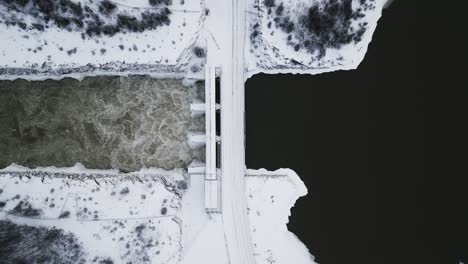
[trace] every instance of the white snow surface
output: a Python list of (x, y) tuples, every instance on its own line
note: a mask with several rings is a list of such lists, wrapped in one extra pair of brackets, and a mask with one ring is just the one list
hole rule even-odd
[[(289, 169), (281, 169), (274, 171), (268, 171), (264, 169), (246, 171), (246, 194), (251, 233), (253, 241), (256, 264), (269, 264), (273, 263), (280, 264), (315, 264), (313, 257), (308, 250), (296, 236), (288, 230), (286, 225), (289, 221), (290, 211), (297, 199), (307, 194), (307, 189), (296, 173)], [(182, 264), (200, 263), (221, 264), (228, 264), (229, 262), (221, 215), (217, 214), (204, 214), (202, 191), (198, 191), (204, 189), (202, 177), (192, 177), (190, 181), (190, 187), (184, 197), (181, 217), (183, 224), (184, 250)]]
[(204, 174), (194, 174), (190, 176), (190, 185), (183, 197), (182, 204), (182, 209), (178, 215), (182, 223), (182, 244), (183, 250), (181, 264), (187, 264), (206, 263), (229, 264), (226, 242), (224, 238), (223, 222), (220, 214), (207, 214), (205, 209), (204, 196), (205, 179)]
[[(341, 70), (349, 70), (356, 69), (362, 61), (366, 53), (384, 6), (388, 0), (372, 0), (372, 5), (376, 8), (364, 12), (365, 17), (356, 21), (354, 21), (352, 25), (358, 28), (358, 23), (367, 23), (366, 30), (361, 40), (356, 43), (353, 42), (336, 49), (330, 48), (326, 48), (326, 55), (320, 59), (315, 58), (303, 48), (296, 52), (293, 46), (289, 45), (287, 40), (288, 34), (275, 27), (274, 21), (269, 28), (268, 24), (273, 18), (267, 14), (268, 10), (264, 0), (249, 0), (247, 10), (247, 26), (250, 34), (246, 34), (245, 61), (246, 79), (257, 73), (275, 74), (280, 73), (307, 74), (317, 74)], [(328, 0), (306, 0), (302, 1), (292, 0), (275, 0), (276, 7), (272, 9), (272, 13), (275, 14), (275, 9), (278, 5), (283, 4), (285, 12), (289, 12), (297, 27), (299, 16), (312, 5), (328, 3)], [(250, 39), (256, 23), (259, 27), (259, 34), (257, 42), (253, 44)], [(359, 8), (359, 0), (353, 0), (353, 10)]]
[[(11, 166), (0, 171), (0, 200), (3, 204), (0, 210), (0, 220), (8, 219), (14, 223), (35, 226), (55, 227), (74, 234), (78, 239), (86, 254), (88, 264), (95, 258), (100, 257), (110, 258), (116, 263), (178, 263), (181, 257), (182, 247), (182, 226), (177, 214), (180, 210), (183, 190), (177, 188), (179, 183), (185, 181), (183, 170), (164, 171), (160, 170), (145, 170), (128, 175), (116, 174), (109, 171), (94, 175), (79, 166), (66, 169), (52, 168), (29, 170), (16, 166)], [(30, 215), (21, 214), (17, 209), (20, 204), (38, 211)], [(131, 247), (126, 246), (129, 242)]]
[[(182, 170), (167, 171), (156, 169), (148, 169), (129, 174), (120, 174), (115, 171), (88, 170), (78, 164), (70, 168), (57, 168), (53, 167), (30, 169), (16, 165), (10, 166), (0, 171), (0, 201), (5, 203), (0, 212), (0, 219), (7, 219), (15, 223), (36, 226), (55, 227), (74, 234), (82, 244), (89, 260), (99, 257), (111, 258), (115, 263), (125, 263), (132, 260), (138, 263), (176, 263), (189, 264), (200, 263), (229, 264), (229, 259), (221, 214), (206, 214), (204, 206), (204, 178), (203, 174), (187, 176)], [(298, 198), (307, 194), (306, 187), (294, 171), (287, 169), (272, 171), (262, 170), (246, 170), (246, 184), (249, 220), (256, 261), (259, 264), (281, 263), (314, 264), (313, 257), (295, 235), (288, 231), (286, 225), (289, 220), (290, 210)], [(20, 202), (27, 203), (40, 212), (38, 216), (26, 216), (15, 213), (14, 209)], [(186, 181), (190, 184), (188, 190), (178, 190), (172, 188), (180, 181)], [(141, 242), (153, 241), (154, 247), (141, 248), (135, 243), (135, 239)], [(145, 226), (141, 236), (135, 230), (140, 226)], [(125, 247), (128, 241), (133, 241), (129, 250)], [(60, 217), (65, 212), (70, 214), (66, 217)], [(166, 208), (166, 212), (162, 215), (162, 208)], [(148, 260), (141, 260), (146, 256)]]
[[(214, 26), (207, 26), (206, 23), (216, 23), (206, 15), (205, 10), (210, 10), (210, 6), (205, 4), (205, 0), (192, 0), (180, 1), (174, 0), (171, 6), (171, 25), (139, 33), (118, 33), (113, 37), (103, 36), (82, 39), (80, 32), (62, 29), (52, 26), (43, 32), (30, 29), (24, 30), (16, 26), (10, 26), (0, 22), (0, 69), (4, 69), (0, 79), (12, 79), (20, 77), (30, 79), (61, 78), (67, 75), (79, 78), (83, 76), (110, 74), (126, 75), (135, 73), (139, 74), (186, 76), (200, 78), (201, 70), (194, 73), (191, 67), (195, 65), (199, 68), (204, 67), (193, 54), (192, 50), (195, 45), (204, 46), (206, 42), (214, 41), (210, 31)], [(387, 0), (375, 0), (372, 4), (375, 8), (365, 12), (365, 17), (352, 23), (357, 27), (356, 23), (367, 23), (366, 30), (361, 41), (343, 46), (337, 49), (328, 48), (325, 57), (318, 59), (313, 59), (310, 53), (303, 49), (296, 51), (287, 42), (287, 34), (274, 26), (268, 27), (269, 17), (263, 0), (247, 0), (247, 18), (245, 39), (245, 78), (261, 72), (272, 74), (283, 73), (317, 74), (331, 71), (356, 69), (363, 59)], [(131, 15), (137, 15), (143, 11), (152, 9), (146, 0), (115, 0), (119, 11)], [(297, 1), (293, 0), (275, 0), (277, 5), (283, 3), (286, 11), (297, 17), (313, 4), (326, 3), (326, 0)], [(260, 33), (258, 42), (254, 45), (250, 40), (253, 26), (258, 23)], [(91, 0), (71, 0), (92, 6)], [(25, 16), (18, 19), (30, 23), (32, 18)], [(359, 7), (359, 0), (353, 0), (354, 9)], [(67, 53), (76, 48), (76, 52)], [(118, 45), (123, 45), (123, 50)]]
[(292, 263), (297, 264), (314, 264), (314, 258), (309, 252), (302, 242), (292, 233), (287, 228), (286, 224), (289, 222), (290, 210), (294, 205), (297, 199), (307, 194), (307, 189), (304, 184), (296, 173), (289, 169), (279, 169), (275, 171), (268, 171), (264, 169), (258, 170), (247, 170), (246, 179), (246, 186), (248, 206), (248, 211), (255, 255), (257, 264), (288, 264)]
[[(149, 30), (139, 33), (118, 33), (113, 36), (96, 36), (82, 38), (81, 33), (58, 28), (52, 24), (45, 31), (41, 31), (29, 28), (25, 29), (0, 23), (0, 68), (17, 70), (11, 74), (20, 75), (21, 69), (27, 69), (29, 73), (22, 77), (26, 78), (30, 75), (38, 75), (54, 77), (75, 72), (85, 72), (92, 75), (99, 73), (136, 73), (140, 74), (186, 72), (192, 62), (193, 56), (192, 48), (197, 44), (204, 23), (203, 0), (178, 1), (174, 0), (169, 9), (173, 12), (170, 16), (171, 24), (167, 26), (161, 26), (154, 30)], [(143, 11), (152, 9), (147, 0), (115, 0), (118, 12), (138, 16)], [(101, 1), (83, 0), (71, 0), (76, 3), (80, 2), (97, 10), (97, 4)], [(28, 15), (18, 14), (18, 19), (27, 23), (35, 21)], [(0, 75), (1, 79), (11, 79), (15, 77), (5, 73)], [(7, 11), (0, 5), (0, 13)]]

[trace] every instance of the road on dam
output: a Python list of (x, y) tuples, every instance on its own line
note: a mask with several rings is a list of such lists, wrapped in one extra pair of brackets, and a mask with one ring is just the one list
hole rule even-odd
[[(255, 262), (247, 212), (247, 203), (245, 195), (245, 184), (244, 179), (245, 171), (244, 88), (245, 79), (244, 70), (244, 52), (246, 21), (246, 0), (206, 0), (206, 7), (211, 11), (206, 21), (207, 29), (207, 69), (213, 74), (218, 69), (218, 74), (221, 78), (220, 94), (221, 108), (221, 168), (219, 177), (221, 181), (220, 205), (230, 264), (254, 264)], [(207, 150), (211, 143), (207, 135)], [(208, 85), (216, 85), (211, 81), (207, 81)], [(207, 166), (207, 171), (211, 170)]]

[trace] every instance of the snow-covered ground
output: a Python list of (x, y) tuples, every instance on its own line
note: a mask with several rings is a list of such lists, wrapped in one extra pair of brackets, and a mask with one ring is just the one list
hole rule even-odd
[[(114, 170), (88, 170), (78, 165), (68, 168), (58, 168), (52, 167), (33, 169), (13, 165), (0, 171), (0, 229), (8, 221), (19, 229), (22, 225), (50, 230), (60, 230), (63, 235), (73, 239), (72, 246), (79, 246), (79, 257), (87, 263), (97, 260), (109, 260), (115, 263), (126, 263), (132, 261), (139, 263), (214, 263), (218, 264), (229, 263), (223, 224), (221, 214), (206, 214), (204, 206), (204, 175), (188, 175), (182, 170), (165, 171), (156, 169), (144, 170), (129, 174), (121, 174)], [(260, 264), (279, 263), (295, 263), (314, 264), (313, 258), (301, 242), (286, 227), (291, 208), (297, 199), (307, 193), (305, 186), (293, 170), (281, 169), (276, 171), (256, 170), (247, 170), (246, 183), (248, 211), (256, 261)], [(22, 241), (27, 245), (31, 247), (34, 243)], [(18, 248), (26, 247), (19, 243)]]
[[(248, 215), (250, 222), (249, 229), (251, 233), (255, 259), (257, 264), (288, 264), (292, 263), (303, 264), (315, 264), (313, 257), (302, 243), (293, 233), (289, 232), (286, 225), (289, 221), (290, 211), (297, 199), (307, 194), (307, 189), (296, 173), (289, 169), (281, 169), (274, 171), (262, 170), (247, 170), (245, 183)], [(190, 186), (184, 195), (182, 213), (178, 215), (182, 219), (183, 241), (183, 264), (204, 263), (229, 264), (229, 255), (226, 245), (227, 241), (223, 229), (223, 222), (220, 214), (207, 215), (203, 213), (203, 198), (200, 194), (203, 187), (203, 178), (191, 178)]]
[[(112, 171), (98, 171), (86, 170), (79, 166), (65, 169), (52, 168), (28, 169), (13, 165), (0, 171), (0, 220), (8, 220), (15, 224), (59, 229), (66, 234), (72, 233), (78, 246), (82, 248), (79, 259), (83, 259), (85, 263), (92, 263), (93, 259), (109, 259), (116, 263), (178, 263), (181, 257), (182, 245), (182, 226), (177, 214), (180, 210), (182, 197), (187, 188), (187, 176), (183, 170), (166, 171), (162, 170), (143, 170), (135, 173), (123, 175)], [(41, 256), (41, 252), (36, 252), (24, 260), (30, 264)], [(24, 245), (16, 244), (15, 248), (21, 249)], [(20, 257), (23, 252), (16, 252)], [(6, 223), (0, 222), (2, 226)]]
[[(112, 73), (142, 73), (159, 75), (176, 73), (180, 76), (201, 72), (203, 65), (193, 52), (193, 47), (206, 45), (206, 41), (213, 41), (211, 29), (217, 26), (209, 26), (207, 32), (205, 22), (216, 23), (210, 17), (209, 6), (202, 0), (192, 0), (188, 1), (174, 0), (170, 6), (170, 24), (141, 32), (119, 32), (114, 35), (82, 36), (82, 32), (58, 27), (51, 22), (44, 32), (31, 26), (38, 21), (30, 15), (19, 13), (13, 13), (16, 20), (26, 24), (25, 28), (6, 23), (12, 12), (0, 4), (0, 33), (2, 37), (0, 44), (0, 79), (19, 77), (35, 78), (39, 76), (58, 77), (68, 73), (76, 76)], [(246, 78), (258, 72), (275, 73), (304, 73), (313, 74), (344, 69), (355, 69), (363, 59), (384, 6), (387, 0), (342, 0), (338, 1), (320, 0), (301, 1), (285, 0), (249, 0), (247, 8), (247, 29), (245, 37)], [(113, 0), (117, 6), (115, 13), (138, 17), (144, 12), (154, 10), (146, 0)], [(91, 8), (98, 14), (99, 5), (91, 0), (71, 0)], [(318, 23), (330, 25), (318, 28), (306, 20), (311, 15), (318, 18)], [(101, 19), (113, 22), (116, 15), (110, 15)], [(333, 2), (337, 3), (336, 9), (331, 6)], [(349, 9), (345, 3), (352, 3)]]
[(248, 201), (248, 212), (255, 256), (258, 264), (287, 264), (291, 263), (300, 264), (315, 264), (314, 259), (302, 242), (292, 233), (288, 230), (286, 224), (289, 222), (290, 210), (294, 205), (297, 199), (307, 194), (307, 190), (304, 184), (296, 173), (289, 169), (281, 169), (273, 171), (262, 170), (247, 170), (246, 181), (246, 193)]
[(312, 0), (306, 1), (284, 0), (250, 0), (247, 13), (248, 33), (246, 37), (246, 64), (247, 78), (259, 72), (272, 73), (293, 73), (314, 74), (339, 70), (355, 69), (363, 59), (366, 52), (386, 0)]
[(182, 244), (183, 248), (181, 264), (211, 263), (222, 264), (229, 264), (229, 257), (224, 232), (224, 228), (221, 214), (207, 214), (205, 208), (204, 196), (205, 178), (203, 174), (191, 175), (189, 187), (183, 197), (182, 204), (182, 209), (178, 216), (182, 221)]
[[(184, 1), (174, 0), (168, 8), (172, 12), (169, 16), (170, 24), (141, 32), (119, 32), (114, 35), (87, 36), (84, 29), (78, 29), (72, 26), (60, 28), (50, 21), (44, 31), (36, 29), (32, 25), (39, 22), (31, 15), (9, 10), (6, 6), (0, 4), (0, 61), (0, 78), (5, 79), (33, 75), (58, 77), (64, 74), (79, 73), (95, 75), (100, 73), (173, 73), (178, 72), (183, 73), (190, 69), (196, 61), (196, 55), (191, 51), (198, 43), (205, 16), (202, 0), (196, 0)], [(154, 11), (147, 0), (119, 0), (111, 2), (116, 4), (115, 14), (106, 16), (100, 15), (103, 24), (114, 23), (118, 14), (139, 17), (144, 11)], [(79, 0), (72, 0), (73, 3), (79, 3), (92, 9), (95, 14), (100, 14), (98, 3), (103, 1)], [(15, 21), (23, 22), (27, 26), (23, 28), (16, 25), (8, 25), (7, 21), (11, 20), (12, 15)]]

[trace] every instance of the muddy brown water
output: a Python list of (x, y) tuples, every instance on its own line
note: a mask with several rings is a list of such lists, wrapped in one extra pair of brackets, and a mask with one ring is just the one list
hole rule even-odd
[(17, 80), (13, 81), (0, 81), (0, 169), (14, 163), (30, 167), (45, 166), (71, 166), (78, 162), (88, 168), (103, 169), (115, 168), (125, 171), (134, 171), (144, 167), (157, 167), (167, 169), (187, 167), (193, 159), (203, 160), (203, 149), (191, 149), (188, 142), (188, 132), (204, 130), (204, 117), (195, 118), (190, 115), (190, 103), (198, 96), (203, 84), (199, 83), (192, 87), (183, 86), (181, 80), (171, 79), (156, 79), (144, 76), (131, 77), (89, 77), (80, 81), (69, 78), (58, 80), (34, 81)]

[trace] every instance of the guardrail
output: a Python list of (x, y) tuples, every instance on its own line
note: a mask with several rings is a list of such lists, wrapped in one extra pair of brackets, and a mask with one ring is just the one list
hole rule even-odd
[(220, 90), (220, 82), (217, 75), (221, 75), (221, 67), (209, 66), (205, 70), (205, 105), (206, 135), (206, 160), (205, 183), (205, 207), (207, 211), (211, 213), (216, 212), (221, 212), (221, 172), (220, 168), (221, 152), (221, 148), (219, 142), (222, 136), (217, 134), (217, 126), (219, 126), (217, 118), (217, 111), (220, 111), (217, 102), (218, 94)]

